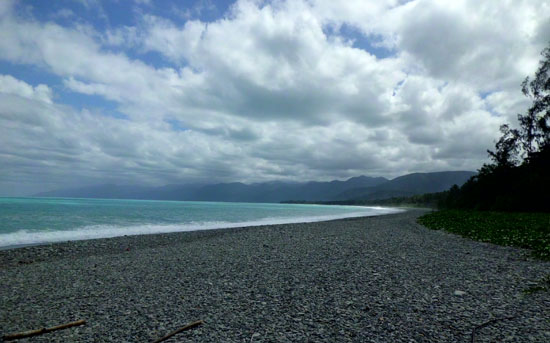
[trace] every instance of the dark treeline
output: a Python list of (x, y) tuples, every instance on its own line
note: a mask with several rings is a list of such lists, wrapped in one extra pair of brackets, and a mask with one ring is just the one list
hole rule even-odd
[(550, 186), (550, 151), (546, 149), (518, 166), (511, 166), (505, 167), (498, 165), (486, 165), (481, 168), (478, 175), (466, 182), (461, 188), (453, 187), (441, 201), (438, 207), (447, 208), (458, 208), (503, 211), (521, 211), (546, 212), (550, 211), (550, 198), (549, 194)]
[(449, 191), (441, 194), (439, 207), (483, 210), (506, 211), (550, 212), (550, 48), (545, 48), (542, 53), (543, 58), (533, 80), (526, 78), (522, 85), (523, 94), (532, 100), (532, 104), (527, 113), (518, 115), (519, 128), (513, 129), (508, 125), (502, 125), (500, 129), (502, 135), (496, 144), (494, 151), (488, 151), (492, 163), (483, 165), (478, 174), (470, 179), (461, 188), (454, 186)]
[(334, 201), (285, 201), (281, 203), (316, 204), (335, 205), (350, 205), (373, 206), (391, 206), (414, 207), (429, 207), (434, 208), (442, 206), (447, 199), (449, 191), (443, 191), (445, 192), (429, 193), (407, 197), (393, 197), (385, 199), (366, 200), (358, 199)]

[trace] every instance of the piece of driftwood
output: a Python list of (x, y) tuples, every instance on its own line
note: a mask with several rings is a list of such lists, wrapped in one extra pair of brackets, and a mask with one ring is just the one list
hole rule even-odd
[(60, 325), (48, 328), (44, 328), (17, 333), (5, 335), (2, 337), (4, 341), (8, 341), (30, 337), (40, 335), (54, 331), (60, 330), (68, 328), (75, 326), (84, 325), (86, 321), (83, 320), (76, 321)]
[(483, 328), (487, 326), (495, 323), (499, 321), (508, 320), (510, 320), (516, 318), (516, 316), (511, 316), (509, 317), (495, 318), (473, 328), (471, 335), (471, 339), (470, 341), (471, 343), (475, 343), (475, 339), (476, 331)]
[(196, 327), (203, 324), (203, 320), (199, 320), (186, 325), (168, 334), (167, 335), (156, 340), (152, 343), (158, 343), (166, 340), (175, 335), (179, 333)]

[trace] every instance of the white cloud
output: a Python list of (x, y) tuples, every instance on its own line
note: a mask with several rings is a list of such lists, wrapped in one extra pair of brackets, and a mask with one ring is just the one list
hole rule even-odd
[(147, 32), (143, 40), (143, 49), (148, 50), (158, 51), (175, 63), (180, 64), (185, 62), (185, 55), (187, 50), (193, 49), (204, 30), (206, 25), (197, 21), (188, 21), (183, 30), (179, 28), (169, 20), (149, 15), (145, 15), (143, 19)]
[(14, 6), (14, 0), (6, 0), (0, 2), (0, 18), (1, 18), (10, 14), (11, 14), (13, 6)]
[(52, 104), (52, 91), (47, 85), (41, 84), (34, 87), (22, 81), (16, 79), (9, 75), (0, 75), (0, 93), (17, 95), (28, 99), (37, 100), (47, 103)]
[[(129, 117), (124, 121), (96, 111), (78, 111), (53, 100), (51, 85), (31, 85), (8, 75), (0, 75), (0, 116), (4, 150), (0, 156), (9, 166), (6, 178), (30, 180), (39, 169), (52, 185), (73, 175), (75, 180), (111, 179), (166, 183), (190, 180), (255, 181), (274, 179), (333, 179), (362, 174), (396, 176), (407, 172), (478, 168), (483, 163), (502, 122), (513, 120), (528, 104), (519, 91), (520, 81), (535, 70), (550, 20), (539, 9), (549, 5), (546, 1), (481, 3), (470, 1), (443, 3), (435, 1), (340, 2), (320, 1), (238, 1), (224, 17), (210, 23), (191, 19), (182, 24), (145, 13), (136, 26), (118, 26), (105, 31), (84, 26), (67, 27), (18, 17), (7, 7), (0, 10), (0, 59), (15, 64), (27, 64), (61, 77), (65, 91), (97, 96), (116, 102), (117, 110)], [(353, 26), (369, 37), (378, 37), (394, 54), (382, 59), (351, 44), (349, 39), (327, 31), (327, 26), (338, 28), (344, 24)], [(158, 52), (170, 67), (155, 67), (146, 56)]]

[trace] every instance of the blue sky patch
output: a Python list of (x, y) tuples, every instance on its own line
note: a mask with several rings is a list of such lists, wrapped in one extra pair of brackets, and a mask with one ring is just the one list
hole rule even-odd
[(189, 129), (184, 126), (182, 122), (176, 119), (168, 119), (164, 121), (170, 125), (173, 131), (188, 131)]
[(338, 35), (344, 37), (344, 38), (353, 42), (352, 46), (359, 49), (366, 51), (380, 59), (391, 57), (395, 55), (395, 52), (381, 45), (382, 37), (375, 35), (364, 35), (359, 29), (347, 24), (342, 24), (338, 29), (329, 25), (323, 28), (325, 33), (327, 36)]

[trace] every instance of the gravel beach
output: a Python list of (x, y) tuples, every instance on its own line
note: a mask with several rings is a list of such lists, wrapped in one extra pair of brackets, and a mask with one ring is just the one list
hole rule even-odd
[(415, 223), (422, 211), (414, 210), (396, 214), (313, 223), (264, 226), (246, 228), (123, 237), (62, 243), (0, 251), (0, 334), (5, 334), (51, 326), (81, 319), (88, 321), (85, 325), (22, 340), (18, 342), (150, 342), (190, 322), (204, 319), (204, 324), (195, 329), (178, 334), (165, 342), (470, 342), (473, 328), (494, 319), (514, 317), (493, 322), (476, 330), (475, 342), (550, 342), (550, 291), (527, 294), (523, 291), (550, 272), (550, 263), (531, 259), (527, 251), (472, 241), (440, 231), (431, 231)]

